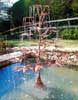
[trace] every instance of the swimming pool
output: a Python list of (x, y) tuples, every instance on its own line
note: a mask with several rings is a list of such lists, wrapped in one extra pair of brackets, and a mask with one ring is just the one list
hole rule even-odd
[(41, 72), (41, 77), (43, 82), (46, 86), (48, 88), (42, 89), (37, 88), (33, 85), (35, 84), (35, 80), (37, 76), (37, 73), (36, 73), (29, 69), (28, 71), (24, 73), (21, 71), (14, 72), (14, 70), (13, 72), (14, 67), (19, 66), (23, 66), (23, 64), (21, 63), (17, 63), (9, 65), (4, 68), (0, 70), (0, 100), (78, 100), (78, 71), (72, 70), (74, 69), (70, 69), (63, 67), (50, 67), (44, 68)]

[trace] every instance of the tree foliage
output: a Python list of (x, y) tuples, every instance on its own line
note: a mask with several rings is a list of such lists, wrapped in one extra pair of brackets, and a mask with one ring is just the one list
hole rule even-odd
[(0, 23), (0, 32), (3, 32), (9, 29), (10, 27), (10, 22), (8, 21), (1, 20)]
[(52, 13), (52, 17), (56, 19), (62, 18), (66, 17), (64, 18), (69, 17), (78, 16), (78, 8), (77, 3), (78, 5), (78, 0), (19, 0), (18, 2), (14, 4), (11, 10), (12, 12), (13, 19), (15, 23), (15, 24), (19, 25), (18, 24), (22, 23), (22, 19), (24, 16), (28, 16), (29, 14), (29, 6), (33, 5), (34, 4), (46, 4), (50, 5), (50, 8), (52, 9), (50, 9)]
[(73, 2), (71, 6), (73, 10), (73, 15), (78, 17), (78, 0), (73, 0)]
[[(52, 14), (51, 17), (53, 19), (58, 19), (70, 17), (78, 17), (78, 8), (77, 3), (78, 5), (78, 0), (18, 0), (20, 1), (16, 2), (10, 10), (10, 14), (12, 15), (12, 19), (16, 27), (17, 26), (22, 25), (22, 21), (23, 17), (28, 16), (29, 16), (29, 6), (33, 5), (34, 4), (46, 4), (50, 5), (50, 10)], [(74, 31), (73, 33), (71, 29), (69, 30), (70, 29), (66, 29), (61, 32), (64, 34), (63, 36), (61, 35), (64, 39), (65, 38), (71, 39), (72, 37), (73, 35), (74, 39), (77, 37), (77, 31), (78, 29), (74, 29)], [(75, 24), (77, 23), (76, 21)], [(70, 36), (71, 34), (72, 36)]]

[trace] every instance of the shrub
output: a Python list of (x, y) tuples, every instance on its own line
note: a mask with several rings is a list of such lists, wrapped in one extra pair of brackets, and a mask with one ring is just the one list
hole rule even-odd
[(60, 37), (64, 39), (74, 39), (72, 40), (76, 39), (77, 41), (78, 37), (78, 28), (75, 28), (71, 29), (67, 28), (63, 30), (60, 32)]

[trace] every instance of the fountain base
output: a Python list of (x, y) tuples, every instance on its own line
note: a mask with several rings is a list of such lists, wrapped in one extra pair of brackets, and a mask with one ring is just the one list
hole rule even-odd
[(40, 88), (44, 88), (45, 86), (41, 79), (40, 74), (40, 70), (37, 78), (37, 79), (35, 83), (35, 87)]

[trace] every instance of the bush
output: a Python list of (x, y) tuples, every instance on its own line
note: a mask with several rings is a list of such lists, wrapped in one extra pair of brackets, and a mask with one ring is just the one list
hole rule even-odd
[(76, 28), (74, 29), (73, 38), (78, 40), (78, 28)]
[(3, 54), (7, 53), (7, 47), (9, 52), (10, 51), (11, 53), (10, 48), (11, 48), (14, 46), (10, 43), (8, 43), (4, 40), (0, 40), (0, 55)]
[(77, 41), (78, 37), (78, 28), (72, 29), (67, 28), (63, 30), (60, 32), (60, 37), (64, 39), (74, 39), (72, 40), (76, 39)]
[(7, 45), (4, 41), (0, 40), (0, 54), (4, 53), (6, 51), (6, 47)]

